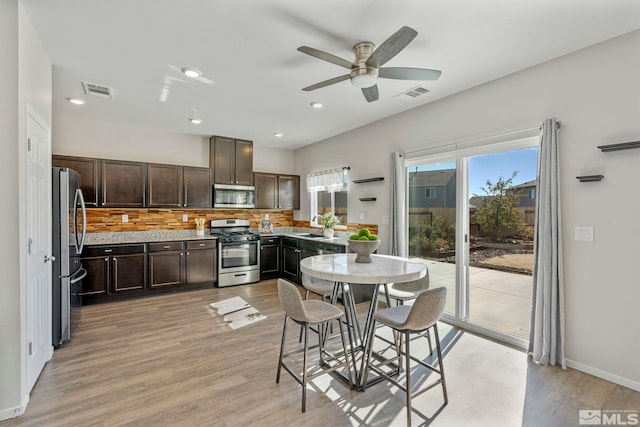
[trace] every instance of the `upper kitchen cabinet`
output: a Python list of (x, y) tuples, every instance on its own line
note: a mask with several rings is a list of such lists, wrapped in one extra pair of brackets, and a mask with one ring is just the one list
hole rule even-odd
[(97, 191), (99, 180), (99, 159), (54, 155), (52, 157), (52, 166), (67, 168), (77, 171), (81, 176), (81, 188), (87, 207), (98, 207), (98, 191)]
[(153, 207), (174, 208), (183, 206), (183, 184), (182, 167), (174, 165), (153, 164), (149, 164), (147, 173), (148, 175), (147, 188), (148, 206)]
[(147, 194), (149, 207), (172, 208), (211, 208), (211, 172), (209, 168), (156, 164), (148, 164), (148, 177)]
[(270, 173), (254, 172), (256, 208), (269, 209), (300, 209), (300, 177), (296, 175), (283, 175)]
[(294, 175), (278, 175), (278, 208), (283, 209), (291, 209), (300, 210), (300, 176)]
[(194, 208), (212, 208), (211, 171), (209, 168), (190, 167), (185, 166), (183, 169), (183, 193), (184, 197), (183, 202), (183, 207)]
[(145, 207), (145, 194), (147, 175), (147, 163), (132, 162), (113, 160), (102, 160), (101, 195), (101, 206), (106, 207)]
[(211, 144), (210, 153), (210, 165), (213, 169), (214, 173), (214, 184), (220, 184), (247, 185), (253, 185), (253, 142), (223, 137), (215, 136), (210, 139)]

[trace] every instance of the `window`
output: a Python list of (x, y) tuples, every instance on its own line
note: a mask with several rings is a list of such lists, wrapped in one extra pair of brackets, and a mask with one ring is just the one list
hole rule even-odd
[(310, 224), (313, 226), (321, 226), (317, 217), (325, 213), (333, 213), (339, 220), (339, 225), (335, 228), (346, 228), (347, 220), (347, 196), (348, 168), (343, 168), (307, 175), (307, 189), (310, 194), (310, 207), (311, 219)]
[(435, 198), (436, 196), (436, 188), (434, 187), (426, 187), (425, 190), (425, 198)]
[(531, 199), (535, 199), (536, 193), (536, 189), (534, 188), (530, 188), (528, 191), (528, 198)]

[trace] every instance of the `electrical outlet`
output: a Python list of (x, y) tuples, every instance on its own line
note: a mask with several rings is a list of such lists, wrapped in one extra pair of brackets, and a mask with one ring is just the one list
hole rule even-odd
[(188, 222), (188, 214), (183, 214), (182, 217), (182, 221), (184, 222)]
[(122, 217), (122, 223), (127, 223), (129, 222), (128, 215), (129, 214), (123, 214)]
[(594, 228), (592, 227), (577, 227), (577, 225), (574, 229), (574, 240), (577, 241), (593, 242), (594, 240)]

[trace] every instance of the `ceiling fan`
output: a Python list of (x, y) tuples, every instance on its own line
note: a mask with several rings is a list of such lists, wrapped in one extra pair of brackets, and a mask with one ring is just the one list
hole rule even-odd
[(303, 88), (304, 91), (310, 91), (331, 85), (349, 79), (354, 86), (361, 88), (363, 95), (368, 102), (376, 101), (379, 97), (377, 82), (378, 78), (383, 78), (405, 80), (437, 80), (442, 71), (429, 69), (401, 67), (381, 67), (394, 57), (408, 45), (419, 34), (414, 29), (404, 26), (397, 31), (376, 48), (375, 44), (371, 42), (360, 42), (352, 47), (356, 59), (352, 62), (323, 51), (306, 46), (301, 46), (297, 50), (306, 54), (351, 70), (348, 74), (332, 78)]

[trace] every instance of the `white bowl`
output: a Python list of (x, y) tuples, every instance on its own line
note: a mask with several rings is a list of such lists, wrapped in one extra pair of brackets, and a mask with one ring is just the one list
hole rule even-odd
[(352, 251), (357, 254), (355, 262), (362, 263), (371, 263), (372, 259), (370, 255), (378, 248), (380, 244), (380, 240), (371, 240), (367, 241), (361, 240), (348, 240), (349, 247)]

